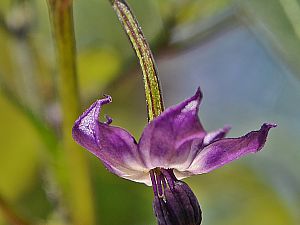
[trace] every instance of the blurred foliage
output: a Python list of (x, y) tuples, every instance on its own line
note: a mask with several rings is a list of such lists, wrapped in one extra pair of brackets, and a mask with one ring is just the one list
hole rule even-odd
[[(267, 225), (271, 223), (275, 225), (286, 224), (294, 224), (289, 212), (287, 208), (282, 203), (274, 191), (267, 186), (263, 180), (258, 179), (257, 175), (247, 168), (240, 165), (235, 166), (225, 167), (223, 170), (217, 171), (211, 176), (203, 176), (200, 181), (196, 180), (197, 178), (190, 179), (192, 180), (191, 186), (197, 190), (200, 197), (201, 201), (206, 203), (207, 210), (204, 209), (207, 213), (204, 224), (228, 225), (247, 224), (254, 224)], [(200, 183), (202, 188), (197, 189), (196, 185)], [(207, 209), (214, 207), (213, 211)], [(235, 210), (231, 211), (233, 206)], [(237, 190), (236, 186), (240, 187)]]
[(264, 35), (264, 42), (271, 48), (275, 51), (278, 51), (278, 56), (282, 58), (289, 66), (293, 70), (295, 70), (295, 74), (299, 76), (300, 67), (298, 61), (300, 48), (299, 46), (300, 38), (298, 30), (299, 28), (299, 23), (295, 17), (300, 10), (299, 0), (287, 0), (265, 1), (253, 0), (249, 5), (249, 1), (243, 1), (243, 8), (245, 11), (249, 20), (257, 23), (257, 30), (258, 34), (263, 33)]
[(0, 131), (1, 140), (5, 140), (1, 145), (1, 153), (6, 155), (0, 157), (0, 178), (1, 176), (0, 185), (1, 194), (10, 200), (15, 200), (19, 197), (23, 190), (25, 190), (31, 187), (34, 181), (34, 174), (36, 174), (38, 162), (38, 154), (41, 144), (35, 131), (23, 115), (19, 112), (2, 96), (0, 96), (1, 109), (6, 109), (1, 111), (0, 123), (4, 125), (4, 129)]
[[(244, 122), (232, 132), (239, 135), (255, 123), (267, 118), (280, 122), (277, 133), (272, 134), (266, 149), (254, 163), (255, 156), (207, 175), (192, 178), (188, 180), (199, 199), (204, 213), (203, 224), (226, 225), (244, 224), (269, 225), (296, 225), (300, 223), (299, 210), (300, 194), (298, 137), (300, 126), (298, 110), (300, 66), (299, 61), (300, 43), (298, 15), (300, 2), (296, 0), (251, 1), (241, 0), (163, 0), (131, 0), (130, 3), (153, 49), (159, 65), (162, 69), (163, 91), (167, 103), (175, 103), (194, 91), (190, 85), (208, 84), (205, 97), (214, 99), (204, 106), (203, 118), (211, 117), (213, 113), (209, 111), (213, 105), (217, 117), (203, 124), (214, 127), (215, 123), (224, 120)], [(21, 215), (37, 224), (66, 224), (68, 211), (65, 206), (55, 173), (60, 173), (63, 180), (65, 168), (49, 149), (54, 151), (61, 136), (61, 114), (58, 101), (55, 59), (46, 1), (36, 0), (0, 0), (0, 123), (3, 127), (0, 131), (0, 195)], [(80, 89), (82, 100), (82, 110), (104, 93), (113, 95), (113, 103), (103, 110), (114, 118), (114, 124), (124, 127), (134, 134), (137, 139), (146, 123), (146, 114), (141, 73), (137, 68), (137, 61), (129, 43), (108, 1), (104, 0), (77, 0), (73, 3), (78, 56), (77, 61)], [(251, 106), (258, 111), (248, 111), (249, 103), (239, 100), (239, 96), (250, 98), (240, 86), (234, 84), (237, 80), (224, 72), (222, 79), (210, 74), (201, 74), (202, 83), (186, 69), (180, 77), (173, 75), (185, 65), (197, 74), (199, 62), (195, 56), (188, 57), (187, 53), (203, 46), (203, 51), (214, 44), (213, 39), (218, 39), (225, 46), (227, 39), (236, 44), (237, 53), (246, 43), (228, 37), (228, 32), (234, 33), (233, 27), (248, 29), (246, 36), (254, 35), (262, 51), (267, 51), (274, 62), (272, 71), (263, 60), (260, 68), (261, 74), (248, 78), (262, 88), (250, 89), (250, 93), (265, 88), (268, 101), (260, 102), (265, 98), (253, 94)], [(121, 179), (107, 172), (95, 157), (84, 152), (89, 162), (98, 224), (107, 225), (127, 224), (138, 225), (155, 223), (151, 205), (152, 195), (150, 188)], [(237, 98), (224, 100), (213, 95), (217, 88), (223, 91), (222, 86), (235, 93)], [(218, 60), (221, 55), (208, 53), (199, 60), (210, 59), (214, 68), (221, 67)], [(247, 70), (242, 58), (232, 63), (235, 68), (241, 67), (241, 71)], [(285, 78), (262, 75), (275, 73), (278, 67)], [(225, 57), (234, 60), (234, 52), (224, 52)], [(0, 211), (0, 225), (8, 224)], [(249, 53), (256, 59), (260, 55), (255, 51)], [(175, 60), (179, 56), (182, 64)], [(214, 82), (210, 87), (208, 79)], [(199, 68), (209, 67), (208, 63)]]

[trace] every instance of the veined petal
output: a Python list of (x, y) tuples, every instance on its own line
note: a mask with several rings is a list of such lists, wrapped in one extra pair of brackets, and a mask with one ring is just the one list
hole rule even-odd
[(244, 136), (237, 138), (227, 138), (218, 140), (214, 142), (203, 148), (203, 150), (199, 152), (190, 166), (186, 171), (187, 173), (198, 174), (207, 173), (224, 165), (232, 161), (240, 158), (250, 153), (255, 153), (261, 150), (264, 145), (266, 141), (267, 136), (270, 129), (277, 126), (274, 124), (263, 124), (260, 130), (256, 131), (252, 131)]
[(98, 100), (90, 106), (91, 107), (81, 115), (75, 123), (72, 132), (73, 137), (76, 142), (98, 157), (109, 171), (123, 178), (140, 182), (144, 182), (145, 177), (149, 177), (146, 169), (140, 157), (135, 139), (125, 130), (118, 127), (110, 126), (111, 121), (110, 117), (106, 123), (99, 122), (99, 115), (102, 105), (112, 102), (111, 96), (107, 96), (106, 98)]
[(151, 121), (144, 131), (139, 142), (139, 150), (142, 158), (148, 168), (151, 169), (156, 167), (171, 168), (177, 168), (178, 165), (185, 165), (186, 169), (190, 165), (196, 154), (200, 144), (201, 144), (206, 134), (198, 118), (198, 112), (199, 106), (202, 96), (200, 89), (198, 89), (195, 95), (179, 104), (166, 109), (160, 116)]
[(190, 149), (189, 153), (190, 153), (187, 158), (184, 157), (182, 161), (181, 161), (177, 159), (173, 168), (175, 168), (175, 172), (178, 179), (182, 179), (184, 178), (192, 175), (191, 173), (186, 171), (189, 167), (193, 161), (198, 152), (200, 152), (204, 147), (213, 142), (220, 139), (224, 138), (231, 128), (228, 126), (223, 127), (225, 128), (221, 128), (212, 132), (206, 133), (203, 139), (199, 138), (195, 138), (190, 140), (188, 140), (176, 148), (176, 152), (180, 153), (181, 152), (185, 152), (189, 150), (187, 149)]

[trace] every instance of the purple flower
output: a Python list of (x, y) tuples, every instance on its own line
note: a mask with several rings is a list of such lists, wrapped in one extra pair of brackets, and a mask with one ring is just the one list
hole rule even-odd
[(201, 211), (197, 199), (187, 185), (179, 180), (192, 175), (207, 173), (250, 153), (258, 152), (264, 146), (269, 130), (276, 124), (263, 124), (259, 131), (253, 131), (239, 138), (224, 138), (230, 129), (228, 126), (212, 132), (205, 131), (198, 117), (198, 111), (202, 95), (199, 88), (194, 96), (174, 106), (168, 108), (159, 116), (150, 122), (145, 128), (138, 143), (131, 134), (124, 129), (110, 125), (112, 121), (108, 116), (106, 123), (99, 122), (99, 114), (102, 106), (112, 101), (110, 96), (98, 100), (77, 119), (73, 128), (73, 138), (82, 146), (98, 157), (109, 171), (123, 178), (153, 186), (154, 194), (154, 209), (160, 225), (167, 224), (175, 225), (180, 224), (196, 225), (201, 223)]

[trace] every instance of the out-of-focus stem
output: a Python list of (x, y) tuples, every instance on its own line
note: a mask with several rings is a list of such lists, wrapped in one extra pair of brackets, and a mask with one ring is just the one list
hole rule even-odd
[(29, 225), (32, 223), (30, 223), (23, 218), (19, 215), (17, 214), (15, 210), (13, 210), (5, 200), (0, 196), (0, 213), (1, 211), (4, 217), (9, 223), (9, 224), (16, 225)]
[(300, 6), (297, 0), (279, 0), (279, 2), (283, 8), (284, 12), (285, 10), (286, 15), (292, 26), (296, 35), (297, 35), (298, 39), (300, 39)]
[(159, 115), (164, 110), (161, 92), (159, 83), (158, 74), (154, 59), (151, 50), (147, 41), (143, 34), (142, 30), (137, 21), (129, 6), (125, 0), (110, 0), (111, 3), (118, 17), (121, 22), (126, 33), (129, 38), (137, 56), (139, 60), (140, 65), (142, 69), (145, 88), (148, 116), (148, 120), (150, 121)]
[(83, 152), (73, 140), (71, 136), (71, 132), (73, 124), (80, 112), (79, 94), (78, 89), (76, 67), (76, 48), (74, 30), (72, 0), (48, 0), (48, 5), (53, 36), (55, 41), (55, 46), (57, 55), (58, 73), (58, 87), (63, 118), (63, 146), (65, 150), (65, 155), (68, 171), (69, 184), (68, 185), (68, 193), (64, 192), (68, 195), (68, 201), (71, 212), (72, 222), (77, 225), (90, 225), (95, 224), (95, 217), (91, 191), (91, 187), (86, 159), (83, 154)]

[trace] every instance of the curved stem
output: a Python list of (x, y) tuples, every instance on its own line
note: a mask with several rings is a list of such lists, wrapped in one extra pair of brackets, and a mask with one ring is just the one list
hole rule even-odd
[(126, 1), (124, 0), (110, 0), (111, 3), (128, 37), (139, 60), (140, 65), (143, 73), (143, 76), (145, 91), (147, 106), (148, 117), (148, 121), (150, 121), (159, 115), (164, 110), (162, 97), (159, 83), (158, 74), (154, 59), (151, 50), (139, 24)]

